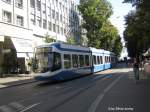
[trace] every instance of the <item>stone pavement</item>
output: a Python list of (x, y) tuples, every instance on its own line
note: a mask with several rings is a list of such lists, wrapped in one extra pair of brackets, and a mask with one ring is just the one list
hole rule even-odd
[(2, 78), (0, 78), (0, 88), (3, 88), (12, 86), (21, 85), (22, 84), (34, 82), (36, 80), (33, 79), (34, 75), (33, 73), (31, 74), (16, 74), (18, 75), (12, 74), (6, 75), (6, 77)]
[[(25, 74), (11, 75), (11, 74), (6, 77), (2, 78), (0, 78), (0, 88), (11, 87), (11, 86), (15, 86), (28, 83), (35, 82), (34, 78), (33, 78), (35, 74), (33, 73), (31, 74)], [(125, 72), (123, 73), (128, 73), (129, 77), (129, 78), (134, 79), (133, 70), (131, 67), (126, 67), (125, 64), (119, 64), (114, 68), (106, 70), (96, 73), (97, 74), (106, 74), (117, 73), (121, 72), (121, 73)], [(149, 80), (149, 76), (148, 78), (147, 74), (145, 74), (143, 69), (140, 68), (140, 80)]]

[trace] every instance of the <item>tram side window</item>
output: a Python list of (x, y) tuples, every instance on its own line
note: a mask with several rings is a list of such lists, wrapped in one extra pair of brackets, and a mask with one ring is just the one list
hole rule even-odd
[(52, 71), (57, 71), (55, 70), (61, 69), (61, 57), (60, 53), (54, 53), (54, 55), (53, 66)]
[(94, 65), (98, 64), (96, 62), (96, 56), (93, 56), (93, 61)]
[(64, 54), (64, 68), (66, 69), (71, 68), (71, 56), (68, 54)]
[(78, 67), (78, 55), (72, 55), (73, 67), (76, 68)]
[(100, 56), (101, 64), (103, 64), (102, 56)]
[(83, 55), (79, 55), (79, 57), (80, 67), (83, 67), (84, 65), (84, 56)]
[(88, 55), (85, 55), (85, 66), (90, 66), (89, 57)]
[(97, 64), (100, 64), (100, 56), (97, 56)]

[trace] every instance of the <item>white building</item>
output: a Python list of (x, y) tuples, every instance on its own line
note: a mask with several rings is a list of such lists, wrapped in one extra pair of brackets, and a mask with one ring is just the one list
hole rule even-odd
[[(43, 38), (46, 34), (58, 41), (66, 41), (66, 37), (70, 36), (75, 38), (78, 41), (80, 41), (80, 37), (79, 16), (77, 9), (77, 5), (75, 4), (73, 0), (0, 0), (0, 38), (4, 37), (3, 47), (4, 59), (4, 66), (5, 64), (12, 69), (11, 67), (14, 66), (12, 63), (8, 63), (13, 59), (9, 57), (12, 56), (17, 58), (15, 59), (14, 57), (14, 63), (17, 62), (17, 66), (18, 66), (25, 71), (29, 71), (29, 64), (30, 60), (33, 55), (33, 48), (38, 45), (43, 43), (44, 38)], [(0, 56), (0, 59), (2, 59), (2, 56)]]

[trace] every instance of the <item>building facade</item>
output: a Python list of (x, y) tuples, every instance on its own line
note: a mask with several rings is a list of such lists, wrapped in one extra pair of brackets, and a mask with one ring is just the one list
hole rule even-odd
[[(0, 38), (4, 37), (3, 45), (1, 45), (1, 50), (3, 46), (3, 50), (0, 51), (3, 53), (4, 57), (0, 56), (0, 60), (4, 58), (4, 62), (3, 65), (7, 70), (4, 71), (8, 72), (14, 72), (16, 68), (20, 68), (22, 72), (29, 71), (30, 71), (30, 65), (31, 59), (33, 56), (34, 47), (43, 43), (45, 34), (46, 35), (50, 35), (49, 36), (57, 41), (61, 41), (65, 42), (67, 37), (73, 37), (75, 40), (80, 41), (80, 21), (79, 14), (77, 9), (77, 5), (75, 4), (73, 0), (0, 0)], [(10, 67), (9, 71), (7, 71), (8, 69)]]

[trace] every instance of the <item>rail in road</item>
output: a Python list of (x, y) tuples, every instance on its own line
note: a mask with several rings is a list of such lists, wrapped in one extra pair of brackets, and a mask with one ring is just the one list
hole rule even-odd
[[(0, 112), (97, 112), (102, 111), (100, 112), (109, 111), (113, 111), (117, 110), (122, 109), (122, 111), (126, 109), (126, 111), (134, 111), (139, 112), (136, 110), (138, 110), (142, 111), (137, 107), (140, 105), (144, 106), (138, 102), (138, 101), (136, 97), (139, 97), (137, 93), (134, 98), (132, 97), (135, 93), (133, 92), (140, 92), (139, 88), (145, 89), (142, 85), (137, 85), (134, 83), (134, 79), (128, 77), (132, 75), (132, 69), (130, 68), (126, 68), (122, 67), (110, 70), (102, 72), (73, 80), (59, 83), (46, 83), (36, 82), (34, 83), (17, 86), (0, 90)], [(145, 107), (147, 109), (146, 104)], [(143, 100), (145, 100), (144, 97)], [(148, 89), (147, 87), (146, 90)]]

